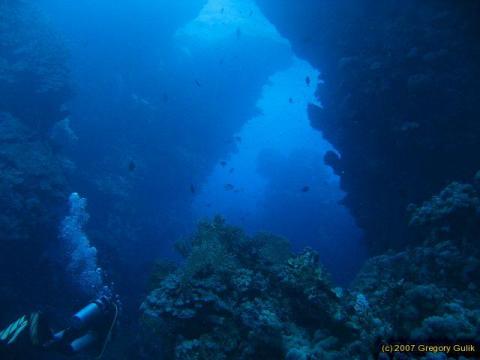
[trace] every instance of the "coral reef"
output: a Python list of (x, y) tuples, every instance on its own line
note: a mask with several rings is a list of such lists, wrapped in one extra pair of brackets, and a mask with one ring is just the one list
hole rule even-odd
[(327, 274), (318, 262), (318, 254), (309, 249), (298, 255), (292, 254), (286, 240), (267, 234), (260, 234), (250, 238), (236, 228), (225, 225), (221, 218), (217, 218), (211, 223), (201, 223), (195, 236), (177, 247), (185, 258), (184, 264), (167, 275), (161, 270), (161, 279), (156, 280), (157, 286), (148, 296), (142, 306), (145, 322), (164, 342), (162, 355), (169, 359), (250, 359), (254, 358), (271, 359), (285, 358), (292, 359), (306, 359), (314, 355), (318, 358), (341, 359), (350, 349), (343, 346), (339, 339), (353, 339), (357, 331), (349, 321), (353, 312), (346, 311), (341, 299), (332, 288)]
[(357, 278), (352, 291), (364, 294), (369, 304), (368, 309), (369, 315), (381, 320), (382, 326), (387, 330), (384, 339), (396, 339), (429, 340), (433, 339), (464, 340), (478, 339), (480, 298), (478, 292), (480, 278), (477, 274), (480, 263), (478, 255), (468, 255), (452, 242), (446, 241), (431, 245), (425, 245), (397, 253), (391, 253), (370, 259)]
[[(178, 267), (164, 264), (157, 267), (151, 291), (142, 305), (145, 327), (150, 333), (147, 339), (163, 339), (161, 345), (155, 348), (150, 344), (150, 358), (189, 359), (358, 359), (391, 358), (379, 351), (381, 342), (409, 340), (413, 343), (469, 341), (478, 342), (480, 338), (480, 255), (478, 248), (479, 224), (478, 177), (473, 184), (452, 183), (431, 199), (418, 206), (410, 205), (410, 225), (424, 241), (401, 252), (391, 251), (368, 260), (349, 289), (334, 288), (315, 251), (307, 248), (300, 254), (291, 253), (287, 240), (266, 234), (249, 237), (236, 228), (227, 226), (221, 218), (200, 224), (197, 233), (190, 239), (178, 243), (177, 248), (185, 262)], [(420, 352), (396, 355), (395, 359), (421, 359), (446, 358), (444, 354)]]
[(29, 308), (46, 303), (54, 304), (58, 293), (58, 276), (46, 252), (55, 245), (58, 227), (65, 206), (67, 194), (64, 162), (54, 150), (47, 136), (51, 125), (67, 116), (64, 104), (69, 95), (65, 52), (60, 41), (30, 1), (0, 1), (0, 203), (0, 268), (1, 278), (0, 303), (2, 307), (1, 322)]
[[(480, 252), (477, 245), (479, 238), (479, 217), (478, 182), (475, 178), (472, 184), (454, 182), (448, 185), (437, 195), (417, 206), (410, 204), (409, 209), (409, 224), (423, 244), (396, 253), (392, 251), (369, 260), (357, 277), (351, 289), (352, 295), (363, 296), (369, 305), (365, 309), (370, 321), (360, 320), (369, 329), (369, 335), (365, 337), (372, 343), (379, 339), (409, 339), (413, 341), (478, 341), (480, 337), (480, 294), (478, 290), (480, 283)], [(352, 307), (358, 304), (350, 300)]]
[(433, 196), (431, 200), (424, 202), (421, 206), (409, 205), (408, 210), (412, 213), (409, 222), (410, 226), (419, 230), (422, 236), (426, 236), (434, 241), (441, 239), (455, 239), (464, 243), (470, 243), (478, 241), (478, 234), (480, 234), (480, 185), (476, 180), (474, 184), (467, 184), (455, 182), (451, 183), (437, 195)]
[[(9, 288), (10, 295), (2, 296), (3, 313), (7, 315), (11, 307), (19, 306), (30, 298), (28, 294), (38, 291), (46, 286), (44, 282), (49, 276), (43, 253), (55, 242), (57, 230), (66, 197), (65, 189), (66, 184), (61, 161), (52, 151), (48, 144), (41, 140), (17, 119), (8, 114), (0, 113), (0, 235), (2, 251), (0, 253), (0, 271), (2, 275), (2, 287)], [(36, 271), (36, 277), (29, 276)]]
[(296, 53), (306, 58), (321, 71), (324, 82), (317, 90), (323, 107), (310, 106), (311, 125), (319, 129), (341, 154), (327, 153), (325, 159), (341, 178), (343, 188), (347, 193), (344, 203), (349, 207), (358, 223), (365, 230), (371, 252), (380, 253), (389, 248), (401, 249), (409, 240), (406, 208), (409, 203), (423, 201), (452, 181), (464, 181), (473, 175), (480, 161), (479, 90), (480, 79), (478, 29), (480, 14), (480, 3), (473, 1), (462, 2), (448, 1), (370, 1), (294, 1), (256, 0), (265, 14), (290, 41)]
[(63, 190), (65, 183), (61, 161), (53, 154), (49, 146), (36, 138), (34, 134), (9, 114), (0, 113), (0, 142), (2, 146), (0, 152), (0, 165), (1, 169), (0, 186), (1, 210), (0, 225), (0, 237), (4, 242), (25, 240), (29, 236), (43, 227), (53, 227), (51, 220), (52, 210), (59, 209), (58, 204), (65, 196)]

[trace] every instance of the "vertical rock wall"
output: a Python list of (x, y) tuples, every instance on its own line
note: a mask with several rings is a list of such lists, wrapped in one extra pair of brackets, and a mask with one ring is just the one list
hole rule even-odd
[(47, 249), (54, 247), (57, 236), (58, 223), (66, 200), (65, 192), (66, 184), (63, 161), (53, 149), (47, 135), (52, 124), (66, 116), (61, 107), (68, 96), (68, 75), (61, 43), (27, 2), (9, 1), (0, 3), (0, 249), (0, 304), (2, 308), (0, 323), (5, 322), (35, 306), (39, 306), (55, 295), (55, 281), (52, 265), (46, 254)]

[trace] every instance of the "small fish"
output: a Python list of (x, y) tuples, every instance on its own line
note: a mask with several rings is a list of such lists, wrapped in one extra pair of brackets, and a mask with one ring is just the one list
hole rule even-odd
[(236, 136), (234, 137), (235, 141), (240, 142), (238, 143), (242, 142), (242, 138), (240, 136)]
[(136, 165), (134, 161), (132, 160), (131, 160), (128, 165), (128, 169), (130, 173), (131, 172), (135, 171), (136, 167)]
[(194, 185), (192, 183), (190, 186), (190, 191), (193, 195), (194, 194), (196, 193), (196, 189)]
[(310, 191), (310, 187), (309, 186), (305, 186), (301, 188), (301, 192), (305, 193)]
[(223, 14), (224, 14), (225, 9), (222, 7), (220, 13)]
[(306, 76), (305, 81), (307, 86), (310, 86), (311, 80), (309, 76)]
[(293, 104), (293, 98), (290, 97), (289, 99), (289, 103), (292, 104)]
[(252, 9), (249, 14), (249, 16), (250, 18), (253, 14), (254, 13)]
[(169, 99), (169, 97), (167, 93), (163, 93), (162, 99), (164, 103), (168, 103)]
[(227, 162), (225, 161), (221, 161), (220, 164), (223, 168), (224, 167), (227, 165)]
[(233, 174), (234, 172), (234, 168), (231, 168), (229, 171), (230, 174)]
[(232, 184), (228, 183), (224, 185), (224, 189), (227, 191), (231, 191), (234, 190), (234, 186)]
[(197, 87), (201, 87), (202, 86), (198, 80), (196, 78), (195, 80), (195, 85), (196, 83)]
[(242, 34), (240, 27), (239, 26), (236, 30), (236, 35), (237, 39), (241, 39), (240, 38)]

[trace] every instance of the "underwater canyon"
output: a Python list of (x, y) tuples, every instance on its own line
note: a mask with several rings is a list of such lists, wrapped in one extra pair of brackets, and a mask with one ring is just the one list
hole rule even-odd
[[(23, 314), (41, 310), (53, 328), (62, 328), (70, 314), (95, 299), (111, 299), (115, 315), (104, 339), (96, 341), (97, 348), (75, 358), (136, 359), (215, 360), (234, 359), (338, 360), (349, 359), (480, 359), (480, 250), (480, 3), (472, 0), (377, 1), (373, 0), (142, 0), (138, 1), (8, 0), (0, 4), (0, 330)], [(64, 359), (63, 352), (9, 344), (8, 331), (0, 333), (0, 359)], [(391, 343), (404, 346), (388, 352)]]

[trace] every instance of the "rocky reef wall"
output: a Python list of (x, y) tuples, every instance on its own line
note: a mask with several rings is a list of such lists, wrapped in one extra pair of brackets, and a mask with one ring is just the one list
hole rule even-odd
[(64, 104), (69, 98), (71, 94), (69, 83), (69, 71), (67, 65), (67, 51), (57, 33), (51, 29), (43, 15), (33, 5), (23, 1), (5, 1), (0, 4), (0, 95), (0, 111), (9, 113), (36, 131), (46, 133), (54, 123), (64, 119), (67, 114)]
[(52, 125), (66, 115), (62, 107), (69, 94), (66, 67), (61, 44), (40, 16), (26, 1), (6, 1), (0, 3), (0, 246), (0, 303), (2, 307), (0, 322), (4, 323), (28, 309), (39, 306), (59, 294), (54, 289), (59, 277), (55, 275), (54, 266), (45, 252), (54, 246), (57, 239), (58, 225), (66, 204), (66, 193), (67, 185), (64, 160), (53, 148), (47, 136)]
[(325, 160), (341, 178), (341, 186), (347, 193), (344, 202), (364, 230), (372, 253), (379, 253), (390, 248), (401, 248), (412, 239), (407, 226), (407, 208), (409, 203), (426, 200), (450, 182), (468, 179), (474, 174), (480, 161), (480, 102), (480, 54), (479, 35), (480, 3), (473, 1), (342, 1), (286, 1), (256, 0), (264, 13), (291, 42), (297, 55), (305, 58), (321, 70), (325, 83), (319, 86), (318, 93), (324, 108), (313, 106), (309, 109), (312, 126), (322, 131), (325, 138), (333, 144), (340, 154), (326, 153)]

